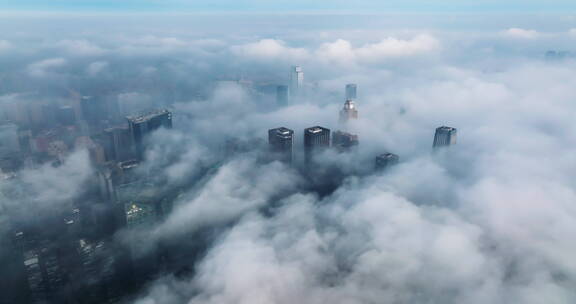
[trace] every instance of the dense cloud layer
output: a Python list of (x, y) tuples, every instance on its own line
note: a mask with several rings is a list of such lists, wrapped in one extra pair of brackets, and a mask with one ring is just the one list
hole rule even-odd
[[(189, 236), (209, 227), (219, 227), (202, 259), (187, 262), (196, 272), (184, 278), (165, 273), (134, 299), (137, 304), (182, 303), (571, 303), (576, 300), (576, 245), (575, 164), (576, 65), (573, 61), (545, 62), (544, 53), (549, 49), (566, 50), (575, 41), (573, 30), (546, 32), (509, 26), (492, 31), (458, 33), (436, 30), (349, 29), (324, 31), (315, 36), (286, 31), (275, 35), (233, 35), (224, 31), (212, 38), (179, 30), (164, 33), (139, 29), (137, 36), (120, 32), (105, 37), (97, 30), (54, 37), (11, 36), (0, 41), (0, 62), (8, 67), (1, 73), (0, 106), (29, 99), (33, 93), (44, 99), (63, 99), (67, 88), (118, 95), (127, 109), (167, 106), (173, 108), (175, 129), (155, 132), (144, 169), (167, 179), (167, 188), (177, 185), (185, 186), (170, 217), (143, 233), (151, 246), (165, 238), (175, 242), (195, 242)], [(351, 127), (360, 135), (360, 146), (354, 154), (340, 154), (330, 150), (321, 156), (323, 168), (337, 168), (348, 175), (333, 192), (319, 194), (310, 186), (330, 174), (302, 175), (302, 128), (319, 124), (335, 130), (345, 83), (358, 83), (360, 119)], [(39, 205), (68, 200), (79, 193), (90, 171), (85, 153), (79, 149), (59, 168), (47, 166), (22, 172), (23, 179), (37, 197), (31, 201)], [(291, 168), (277, 162), (265, 163), (258, 152), (240, 153), (222, 161), (222, 148), (226, 138), (265, 139), (267, 129), (282, 126), (296, 130), (296, 165)], [(287, 83), (289, 65), (298, 64), (304, 68), (307, 88), (306, 98), (280, 108), (266, 86)], [(430, 153), (434, 129), (442, 124), (458, 128), (458, 144), (446, 152)], [(401, 156), (401, 164), (382, 174), (372, 172), (374, 156), (388, 150)], [(219, 80), (253, 80), (251, 87), (244, 82), (219, 82)], [(129, 242), (130, 238), (120, 232), (118, 242)]]

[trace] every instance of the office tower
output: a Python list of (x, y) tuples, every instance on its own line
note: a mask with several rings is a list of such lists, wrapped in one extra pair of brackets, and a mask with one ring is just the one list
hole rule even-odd
[(433, 147), (436, 148), (448, 146), (456, 144), (456, 141), (457, 129), (450, 127), (445, 126), (441, 126), (436, 129), (434, 138)]
[(290, 88), (289, 90), (290, 96), (296, 98), (296, 97), (300, 97), (302, 94), (303, 85), (304, 79), (304, 74), (302, 68), (299, 66), (293, 66), (291, 70), (290, 79)]
[(304, 131), (304, 141), (305, 157), (305, 161), (308, 163), (312, 161), (313, 155), (317, 152), (329, 147), (330, 143), (330, 130), (326, 128), (319, 126), (307, 128)]
[(68, 126), (74, 125), (76, 121), (74, 110), (71, 106), (63, 106), (59, 108), (58, 107), (57, 116), (58, 122), (63, 125)]
[(4, 156), (20, 152), (20, 145), (18, 133), (18, 126), (10, 122), (0, 123), (0, 156)]
[(115, 161), (119, 162), (128, 160), (133, 157), (132, 148), (132, 140), (130, 131), (129, 127), (116, 127), (112, 128), (105, 129), (101, 137), (102, 145), (104, 148), (107, 161)]
[(280, 85), (278, 87), (277, 85), (276, 96), (277, 105), (280, 106), (284, 106), (288, 105), (289, 94), (288, 87), (284, 85)]
[(339, 121), (341, 125), (346, 126), (346, 124), (350, 121), (358, 118), (358, 111), (353, 100), (346, 100), (346, 101), (343, 108), (340, 112), (340, 119)]
[(332, 146), (338, 150), (342, 152), (348, 151), (359, 144), (358, 136), (353, 134), (341, 131), (337, 131), (333, 133), (332, 138)]
[(384, 170), (398, 163), (399, 161), (399, 156), (395, 154), (391, 153), (385, 153), (376, 157), (375, 162), (375, 166), (376, 170)]
[(284, 127), (272, 129), (268, 130), (269, 145), (270, 151), (274, 159), (290, 163), (292, 162), (293, 136), (294, 131)]
[(80, 111), (82, 119), (90, 123), (94, 123), (99, 121), (104, 115), (105, 106), (102, 102), (101, 98), (99, 98), (92, 96), (80, 96), (79, 103)]
[(131, 136), (137, 158), (142, 159), (145, 151), (144, 142), (146, 137), (156, 130), (162, 127), (170, 129), (172, 128), (172, 115), (170, 111), (164, 109), (147, 113), (143, 115), (127, 117)]
[(346, 100), (356, 100), (357, 96), (357, 85), (355, 84), (347, 84), (346, 87), (345, 91), (346, 93)]

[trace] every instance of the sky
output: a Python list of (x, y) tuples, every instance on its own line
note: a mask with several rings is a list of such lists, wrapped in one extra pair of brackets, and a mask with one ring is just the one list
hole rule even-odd
[(576, 2), (569, 0), (509, 0), (505, 1), (489, 0), (391, 0), (384, 1), (372, 0), (355, 1), (333, 0), (315, 0), (311, 1), (301, 0), (275, 0), (271, 1), (263, 0), (148, 0), (124, 0), (120, 1), (108, 0), (55, 0), (51, 1), (39, 0), (0, 0), (0, 10), (49, 11), (96, 11), (111, 12), (140, 11), (219, 12), (280, 12), (293, 11), (297, 12), (310, 11), (345, 12), (473, 12), (529, 12), (533, 13), (544, 12), (576, 12)]

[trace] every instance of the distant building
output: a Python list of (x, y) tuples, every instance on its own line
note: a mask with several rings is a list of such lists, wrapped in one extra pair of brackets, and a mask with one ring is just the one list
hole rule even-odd
[(0, 123), (0, 157), (20, 152), (20, 143), (18, 133), (18, 125), (8, 122)]
[(445, 126), (441, 126), (436, 129), (434, 138), (433, 147), (436, 148), (450, 146), (456, 144), (456, 141), (457, 129), (450, 127)]
[(330, 130), (326, 128), (319, 126), (307, 128), (304, 131), (304, 138), (305, 160), (307, 163), (311, 162), (314, 154), (319, 151), (329, 147), (330, 145)]
[(75, 113), (73, 107), (69, 106), (63, 106), (58, 108), (57, 115), (56, 114), (59, 123), (66, 126), (70, 126), (75, 124), (76, 120)]
[(576, 53), (574, 52), (566, 51), (562, 51), (550, 50), (546, 52), (545, 56), (547, 60), (554, 61), (562, 61), (568, 59), (572, 59), (576, 58)]
[(156, 130), (163, 127), (163, 128), (172, 129), (172, 113), (169, 111), (164, 109), (147, 113), (143, 115), (127, 117), (130, 132), (134, 146), (136, 156), (140, 159), (143, 159), (145, 150), (144, 142), (146, 137)]
[(288, 86), (282, 85), (278, 85), (276, 91), (276, 97), (277, 105), (280, 106), (284, 106), (288, 105), (289, 95), (289, 93)]
[(357, 85), (355, 84), (347, 84), (345, 90), (346, 94), (346, 100), (356, 100), (357, 98)]
[(296, 98), (301, 96), (304, 82), (304, 76), (303, 69), (299, 66), (294, 66), (291, 68), (290, 79), (290, 86), (289, 90), (290, 96)]
[(356, 135), (349, 133), (341, 131), (337, 131), (333, 133), (332, 138), (332, 146), (338, 150), (342, 152), (348, 151), (359, 144), (358, 135)]
[(397, 164), (399, 161), (399, 156), (395, 154), (391, 153), (385, 153), (376, 157), (375, 162), (375, 166), (376, 170), (382, 171), (385, 170), (390, 167)]
[(346, 126), (349, 121), (354, 120), (358, 118), (358, 111), (353, 100), (347, 100), (344, 105), (343, 109), (340, 112), (340, 117), (339, 121), (341, 125)]
[(294, 131), (284, 127), (272, 129), (268, 130), (268, 135), (270, 151), (274, 159), (275, 159), (289, 163), (293, 162), (292, 161), (293, 147), (293, 139)]

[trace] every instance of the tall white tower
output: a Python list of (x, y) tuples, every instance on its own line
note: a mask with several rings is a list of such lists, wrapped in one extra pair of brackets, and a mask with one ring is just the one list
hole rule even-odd
[(340, 117), (339, 121), (342, 126), (342, 127), (346, 127), (349, 121), (354, 120), (358, 118), (358, 111), (353, 100), (346, 100), (346, 101), (343, 108), (340, 112)]
[(302, 68), (299, 66), (294, 66), (291, 68), (290, 79), (290, 95), (293, 97), (298, 97), (302, 95), (302, 91), (304, 80), (304, 74)]

